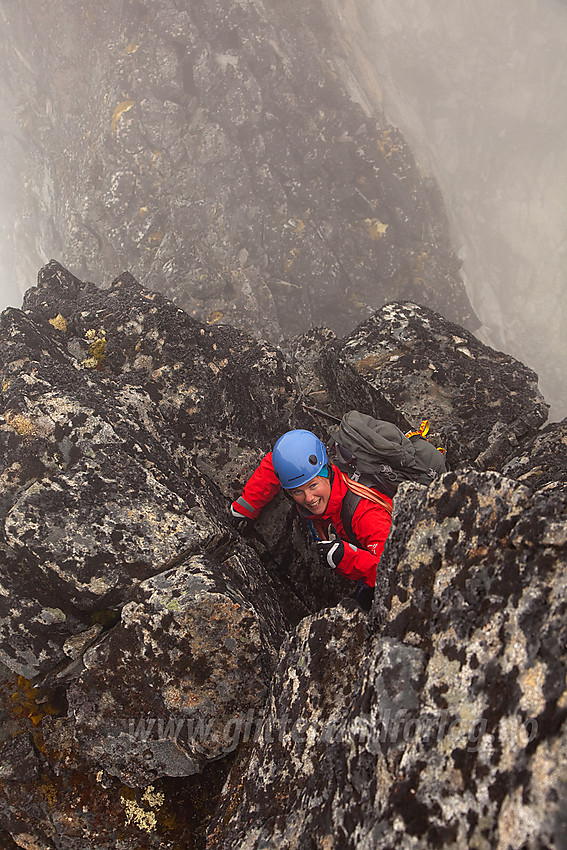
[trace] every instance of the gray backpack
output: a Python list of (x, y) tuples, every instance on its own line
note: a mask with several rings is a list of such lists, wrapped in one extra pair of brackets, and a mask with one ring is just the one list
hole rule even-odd
[(430, 430), (426, 419), (419, 430), (406, 435), (392, 423), (352, 410), (343, 416), (339, 428), (332, 436), (335, 442), (336, 457), (332, 459), (347, 476), (383, 493), (392, 498), (401, 482), (410, 480), (427, 485), (438, 475), (449, 470), (443, 451), (434, 447), (424, 436)]

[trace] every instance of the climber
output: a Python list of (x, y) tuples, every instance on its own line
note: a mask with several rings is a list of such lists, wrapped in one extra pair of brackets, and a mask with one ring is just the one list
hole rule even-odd
[[(367, 601), (371, 596), (375, 585), (377, 568), (391, 524), (392, 499), (358, 485), (354, 503), (347, 497), (354, 485), (340, 469), (328, 461), (326, 448), (316, 435), (307, 430), (292, 430), (280, 437), (271, 452), (266, 455), (248, 480), (240, 496), (231, 505), (230, 512), (233, 525), (241, 532), (257, 518), (262, 508), (283, 488), (286, 495), (294, 501), (301, 516), (308, 520), (316, 543), (321, 563), (352, 580), (358, 581), (362, 595)], [(352, 536), (345, 530), (351, 526)]]

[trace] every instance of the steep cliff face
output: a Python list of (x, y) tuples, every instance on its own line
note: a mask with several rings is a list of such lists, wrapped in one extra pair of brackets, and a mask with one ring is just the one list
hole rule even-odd
[(434, 847), (558, 848), (565, 846), (564, 799), (567, 770), (566, 752), (565, 611), (566, 607), (567, 503), (564, 497), (534, 496), (525, 487), (494, 473), (449, 473), (429, 489), (408, 485), (398, 496), (394, 530), (381, 562), (382, 579), (370, 626), (342, 605), (305, 619), (284, 645), (269, 697), (266, 717), (247, 767), (234, 770), (210, 836), (210, 848), (297, 847), (389, 848)]
[[(565, 481), (562, 454), (566, 422), (541, 431), (547, 414), (533, 372), (472, 340), (466, 331), (411, 303), (389, 304), (344, 339), (320, 327), (277, 348), (222, 324), (201, 324), (161, 295), (143, 288), (126, 272), (104, 291), (50, 262), (26, 296), (22, 310), (7, 309), (0, 320), (1, 482), (0, 643), (4, 710), (1, 717), (0, 826), (17, 846), (63, 850), (203, 847), (205, 828), (217, 803), (209, 846), (414, 846), (417, 839), (458, 847), (469, 839), (497, 846), (561, 847), (565, 700)], [(326, 424), (303, 406), (305, 401), (338, 415), (353, 407), (414, 427), (427, 414), (456, 468), (426, 490), (413, 485), (399, 494), (373, 611), (364, 616), (349, 597), (353, 587), (318, 565), (306, 530), (285, 498), (279, 496), (264, 512), (253, 535), (241, 540), (228, 525), (227, 507), (265, 451), (289, 427), (308, 427), (326, 438)]]
[[(479, 2), (440, 4), (433, 0), (324, 0), (360, 85), (402, 131), (418, 161), (435, 174), (443, 196), (470, 297), (482, 323), (482, 340), (521, 359), (538, 373), (546, 400), (551, 403), (555, 419), (567, 414), (567, 349), (565, 345), (567, 306), (565, 279), (567, 248), (563, 240), (567, 219), (562, 199), (567, 193), (567, 160), (564, 141), (567, 125), (566, 93), (567, 57), (564, 47), (567, 30), (566, 5), (550, 0), (531, 0), (526, 4)], [(545, 216), (541, 212), (542, 197), (545, 201)]]
[(23, 1), (4, 4), (2, 33), (6, 97), (17, 118), (15, 134), (5, 133), (6, 153), (17, 150), (14, 168), (25, 175), (24, 201), (10, 219), (14, 250), (11, 266), (14, 276), (24, 270), (22, 289), (27, 287), (32, 272), (20, 260), (33, 254), (34, 268), (54, 254), (83, 278), (112, 280), (121, 269), (130, 268), (138, 279), (165, 293), (188, 312), (207, 320), (223, 320), (272, 341), (322, 322), (342, 334), (389, 299), (410, 298), (472, 328), (478, 326), (459, 276), (459, 260), (452, 251), (442, 207), (434, 185), (422, 177), (400, 132), (381, 117), (373, 120), (348, 96), (333, 62), (334, 42), (319, 1), (307, 3), (175, 2), (168, 0), (129, 2), (106, 0), (92, 10), (69, 0), (54, 0), (47, 4)]

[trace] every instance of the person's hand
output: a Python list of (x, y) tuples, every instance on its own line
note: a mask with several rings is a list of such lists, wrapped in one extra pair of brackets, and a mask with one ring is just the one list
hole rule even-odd
[(376, 588), (371, 587), (361, 580), (358, 580), (356, 588), (351, 598), (356, 601), (356, 603), (360, 609), (367, 612), (371, 610)]
[(253, 520), (247, 517), (235, 509), (232, 503), (229, 510), (230, 515), (229, 520), (232, 527), (240, 534), (244, 534), (251, 529)]
[(342, 540), (335, 538), (336, 539), (317, 541), (316, 545), (319, 558), (322, 565), (332, 569), (336, 569), (340, 563), (345, 553), (344, 544)]

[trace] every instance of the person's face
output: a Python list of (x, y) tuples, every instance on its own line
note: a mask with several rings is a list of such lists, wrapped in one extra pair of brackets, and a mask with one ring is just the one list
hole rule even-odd
[(310, 481), (300, 487), (295, 488), (289, 491), (295, 502), (301, 506), (306, 508), (315, 515), (323, 515), (326, 509), (329, 501), (331, 491), (331, 487), (329, 479), (325, 477), (317, 476)]

